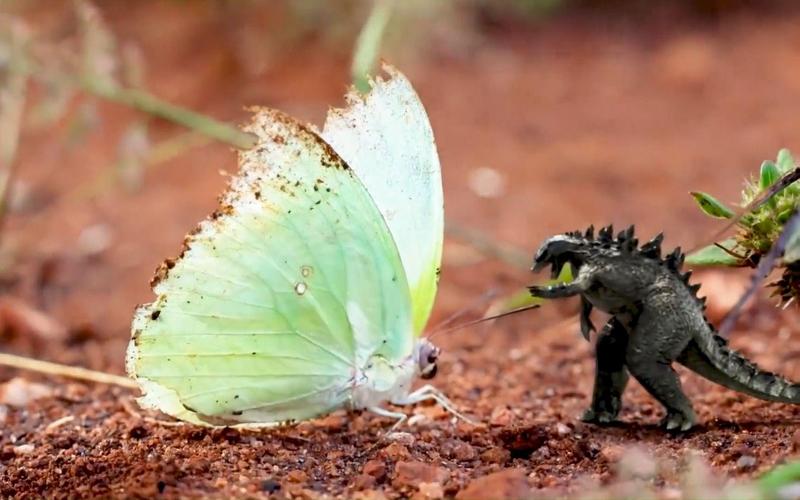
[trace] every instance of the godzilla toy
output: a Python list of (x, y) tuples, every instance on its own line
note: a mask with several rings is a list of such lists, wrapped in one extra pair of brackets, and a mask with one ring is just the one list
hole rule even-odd
[(728, 348), (726, 341), (718, 335), (705, 316), (705, 298), (698, 297), (699, 284), (689, 285), (690, 272), (680, 273), (684, 258), (679, 247), (662, 259), (661, 252), (663, 233), (639, 247), (632, 226), (614, 237), (612, 225), (600, 230), (595, 239), (593, 226), (584, 233), (578, 231), (554, 236), (546, 240), (535, 254), (533, 268), (534, 273), (549, 265), (554, 278), (568, 262), (576, 278), (571, 283), (529, 287), (533, 296), (548, 299), (562, 298), (579, 295), (581, 299), (580, 329), (586, 339), (595, 328), (589, 317), (593, 307), (610, 314), (611, 318), (598, 334), (596, 345), (596, 372), (591, 406), (581, 418), (585, 422), (608, 424), (616, 421), (621, 407), (621, 398), (630, 374), (667, 409), (662, 424), (669, 431), (687, 431), (696, 423), (696, 417), (690, 401), (684, 393), (678, 376), (671, 365), (676, 361), (698, 374), (725, 387), (763, 400), (800, 404), (800, 385), (761, 369), (738, 353)]

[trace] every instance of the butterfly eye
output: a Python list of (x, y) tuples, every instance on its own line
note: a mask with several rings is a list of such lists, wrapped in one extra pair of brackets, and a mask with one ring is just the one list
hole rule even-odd
[(427, 357), (427, 361), (429, 364), (433, 364), (437, 361), (439, 354), (439, 349), (435, 348), (428, 353)]
[(435, 363), (431, 363), (433, 364), (428, 365), (424, 371), (420, 374), (420, 378), (425, 379), (425, 380), (434, 378), (437, 373), (438, 369), (438, 367)]

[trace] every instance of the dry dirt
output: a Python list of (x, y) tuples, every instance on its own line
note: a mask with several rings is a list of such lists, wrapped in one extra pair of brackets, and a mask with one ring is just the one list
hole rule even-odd
[[(703, 424), (689, 434), (671, 437), (656, 428), (662, 409), (634, 383), (626, 396), (622, 427), (600, 428), (576, 421), (591, 396), (592, 348), (577, 334), (574, 303), (567, 303), (436, 338), (445, 351), (436, 384), (482, 426), (455, 422), (437, 406), (417, 406), (412, 423), (397, 440), (378, 442), (390, 423), (376, 416), (339, 414), (277, 431), (253, 433), (155, 425), (136, 415), (130, 391), (22, 374), (51, 388), (54, 395), (19, 407), (8, 406), (0, 435), (0, 496), (103, 497), (201, 496), (236, 497), (342, 495), (433, 498), (442, 495), (518, 495), (527, 488), (561, 491), (578, 488), (584, 480), (610, 481), (626, 446), (639, 445), (668, 463), (679, 463), (689, 450), (697, 450), (719, 473), (751, 477), (798, 453), (800, 407), (761, 402), (720, 388), (687, 373), (683, 380)], [(670, 13), (637, 17), (603, 13), (574, 13), (541, 23), (489, 27), (457, 46), (431, 42), (416, 59), (405, 54), (397, 64), (407, 70), (429, 111), (443, 162), (447, 218), (530, 251), (547, 235), (590, 225), (635, 223), (643, 237), (665, 230), (668, 244), (692, 246), (719, 226), (700, 215), (686, 192), (698, 188), (735, 201), (743, 177), (784, 146), (800, 151), (795, 120), (800, 99), (800, 13), (784, 10), (774, 13), (735, 11), (714, 20)], [(69, 331), (64, 337), (40, 339), (21, 328), (13, 312), (4, 312), (3, 350), (120, 373), (133, 306), (150, 298), (147, 282), (159, 261), (178, 252), (184, 233), (211, 210), (225, 182), (218, 170), (235, 168), (235, 155), (223, 145), (205, 145), (147, 171), (143, 188), (131, 193), (116, 183), (92, 198), (79, 193), (114, 162), (119, 135), (136, 115), (109, 103), (98, 107), (98, 127), (79, 144), (65, 141), (66, 122), (56, 129), (26, 131), (20, 155), (20, 176), (35, 200), (10, 218), (3, 237), (17, 250), (16, 265), (3, 278), (8, 293), (45, 312)], [(107, 3), (103, 9), (115, 33), (139, 46), (147, 63), (147, 87), (157, 95), (224, 119), (244, 120), (244, 104), (266, 104), (318, 123), (329, 104), (339, 104), (347, 81), (348, 56), (312, 36), (301, 37), (289, 50), (275, 52), (258, 71), (248, 71), (234, 54), (239, 40), (208, 4), (183, 2)], [(432, 324), (463, 308), (491, 287), (509, 289), (535, 279), (525, 271), (478, 257), (458, 241), (448, 238), (440, 292)], [(799, 380), (800, 332), (796, 310), (779, 311), (763, 298), (744, 315), (732, 343), (765, 367)], [(742, 285), (739, 273), (700, 274), (716, 321)], [(470, 187), (470, 173), (481, 166), (495, 169), (506, 180), (498, 197), (482, 199)], [(94, 226), (108, 231), (111, 243), (99, 253), (86, 252), (86, 228)], [(29, 17), (34, 26), (51, 29), (59, 9), (42, 9)], [(156, 138), (167, 138), (177, 129), (156, 120), (151, 124)], [(667, 473), (657, 481), (669, 485), (677, 479)], [(4, 368), (5, 379), (21, 374)]]

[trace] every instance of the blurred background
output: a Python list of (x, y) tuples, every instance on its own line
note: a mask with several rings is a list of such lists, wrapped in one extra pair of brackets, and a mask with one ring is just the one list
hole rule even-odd
[(443, 163), (448, 230), (442, 288), (435, 312), (438, 319), (462, 307), (490, 287), (515, 287), (528, 281), (527, 258), (543, 238), (554, 233), (594, 225), (635, 223), (644, 237), (665, 230), (668, 244), (694, 246), (720, 226), (700, 213), (687, 193), (692, 189), (713, 192), (726, 202), (737, 202), (743, 179), (781, 147), (800, 150), (795, 121), (800, 100), (800, 12), (791, 1), (684, 0), (671, 2), (576, 0), (409, 0), (387, 6), (367, 0), (317, 1), (82, 1), (2, 0), (0, 55), (0, 199), (4, 208), (0, 230), (0, 343), (3, 349), (120, 373), (133, 307), (151, 299), (148, 282), (159, 262), (178, 253), (183, 235), (215, 207), (216, 198), (237, 166), (233, 146), (156, 116), (151, 107), (171, 102), (232, 125), (248, 119), (247, 105), (267, 105), (320, 125), (329, 105), (339, 105), (352, 77), (354, 46), (367, 20), (386, 29), (362, 57), (382, 56), (409, 75), (429, 113)]

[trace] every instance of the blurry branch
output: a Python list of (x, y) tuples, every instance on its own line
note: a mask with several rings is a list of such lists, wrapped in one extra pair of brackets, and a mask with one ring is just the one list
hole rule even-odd
[(448, 236), (461, 241), (469, 245), (486, 256), (498, 259), (512, 266), (525, 269), (530, 269), (531, 259), (528, 253), (510, 244), (499, 242), (477, 229), (456, 223), (449, 219), (445, 224), (445, 231)]
[(2, 34), (5, 39), (0, 46), (0, 90), (0, 234), (7, 209), (10, 192), (17, 164), (16, 155), (20, 137), (23, 110), (25, 106), (28, 75), (28, 69), (25, 64), (24, 54), (27, 38), (24, 28), (20, 23), (9, 23), (8, 28)]
[(225, 122), (218, 121), (205, 115), (196, 112), (170, 103), (139, 89), (128, 89), (104, 82), (83, 78), (78, 81), (79, 86), (89, 94), (114, 102), (128, 106), (148, 114), (162, 118), (230, 145), (239, 149), (249, 149), (256, 145), (257, 140), (254, 135), (244, 132), (232, 125)]
[(138, 385), (135, 381), (127, 377), (100, 372), (83, 368), (66, 365), (50, 362), (4, 353), (0, 353), (0, 366), (5, 366), (17, 368), (50, 375), (62, 376), (75, 379), (118, 386), (133, 389), (137, 389)]
[(375, 67), (380, 51), (383, 34), (391, 16), (394, 0), (374, 0), (372, 9), (356, 41), (351, 69), (351, 74), (354, 85), (359, 92), (366, 92), (370, 89), (369, 78)]

